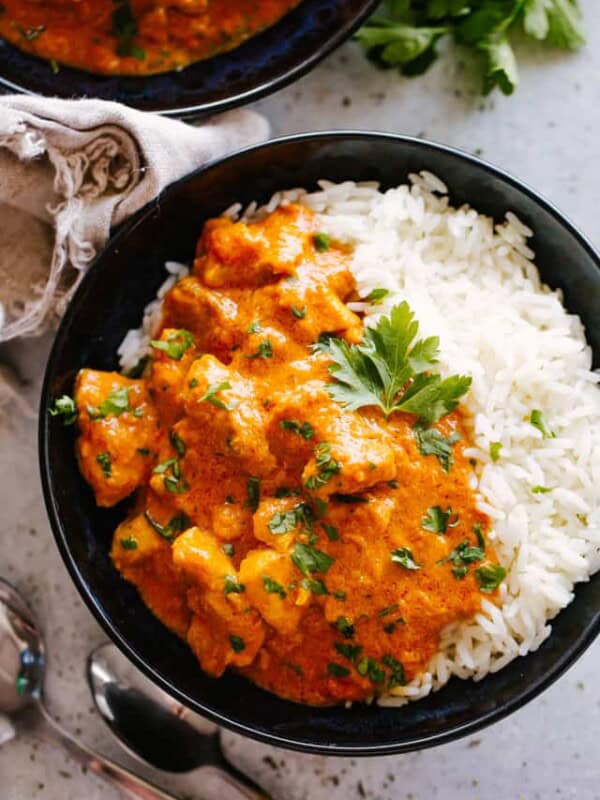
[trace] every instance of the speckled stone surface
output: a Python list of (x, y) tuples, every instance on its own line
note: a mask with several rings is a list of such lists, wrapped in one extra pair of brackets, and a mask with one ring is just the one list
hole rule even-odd
[[(595, 0), (583, 0), (590, 45), (577, 56), (548, 55), (541, 46), (521, 53), (522, 83), (514, 97), (479, 98), (477, 81), (460, 53), (442, 61), (425, 77), (412, 81), (375, 71), (349, 43), (305, 79), (256, 105), (272, 121), (275, 134), (326, 128), (378, 129), (422, 136), (478, 153), (534, 186), (562, 209), (600, 247), (600, 162), (598, 130), (600, 123), (600, 31), (600, 7)], [(227, 734), (223, 737), (230, 756), (263, 784), (277, 800), (393, 800), (527, 800), (559, 798), (600, 799), (600, 691), (596, 682), (600, 667), (600, 646), (598, 642), (555, 686), (513, 716), (471, 738), (436, 749), (398, 757), (356, 760), (304, 756), (277, 750)], [(129, 762), (93, 711), (84, 678), (85, 656), (104, 636), (79, 599), (63, 567), (48, 529), (39, 486), (34, 423), (20, 421), (16, 411), (0, 425), (0, 572), (27, 594), (46, 631), (49, 655), (47, 703), (65, 725), (105, 753)], [(0, 747), (0, 800), (116, 800), (118, 794), (91, 775), (86, 775), (61, 751), (26, 734)], [(1, 354), (16, 364), (27, 383), (26, 394), (35, 405), (49, 340), (43, 339), (14, 346)], [(198, 773), (175, 777), (148, 771), (148, 776), (183, 797), (206, 800)]]

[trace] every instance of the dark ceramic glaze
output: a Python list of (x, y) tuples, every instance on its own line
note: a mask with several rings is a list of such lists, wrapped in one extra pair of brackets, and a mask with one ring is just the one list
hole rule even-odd
[(346, 39), (375, 8), (380, 0), (303, 0), (300, 5), (271, 28), (252, 38), (239, 48), (206, 61), (196, 63), (181, 71), (146, 77), (100, 76), (64, 66), (54, 75), (49, 62), (24, 53), (0, 38), (0, 90), (22, 92), (67, 98), (88, 97), (117, 101), (142, 110), (184, 117), (219, 111), (248, 102), (278, 89), (301, 76)]
[(140, 324), (143, 309), (165, 277), (164, 260), (190, 261), (203, 222), (237, 201), (266, 200), (275, 190), (296, 186), (314, 187), (318, 178), (379, 180), (385, 188), (405, 181), (408, 172), (429, 169), (451, 186), (452, 203), (467, 202), (500, 221), (509, 208), (536, 232), (533, 244), (544, 281), (564, 291), (566, 307), (582, 316), (595, 356), (595, 367), (600, 364), (600, 259), (587, 241), (551, 206), (523, 184), (471, 156), (423, 141), (366, 133), (309, 134), (280, 140), (239, 153), (180, 180), (118, 232), (85, 277), (60, 327), (47, 369), (40, 410), (40, 457), (44, 492), (51, 524), (66, 565), (83, 598), (107, 632), (139, 668), (187, 706), (236, 731), (278, 746), (328, 754), (371, 755), (402, 752), (442, 743), (474, 731), (514, 711), (556, 680), (592, 642), (600, 627), (600, 575), (577, 588), (574, 601), (554, 620), (552, 636), (535, 652), (478, 683), (453, 679), (442, 691), (398, 710), (357, 704), (350, 708), (310, 708), (282, 700), (229, 673), (218, 681), (204, 676), (186, 645), (167, 631), (143, 605), (135, 589), (121, 579), (108, 558), (112, 532), (127, 510), (126, 502), (110, 510), (96, 508), (92, 493), (79, 474), (73, 451), (75, 432), (48, 418), (48, 406), (54, 396), (72, 391), (74, 377), (81, 367), (116, 369), (115, 351), (127, 330)]

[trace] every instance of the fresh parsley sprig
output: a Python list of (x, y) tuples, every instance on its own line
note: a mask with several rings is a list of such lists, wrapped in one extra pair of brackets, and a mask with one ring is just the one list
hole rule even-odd
[(519, 79), (516, 58), (510, 42), (511, 34), (519, 31), (532, 38), (561, 49), (578, 50), (585, 42), (577, 0), (386, 0), (380, 13), (371, 18), (355, 35), (372, 61), (383, 68), (398, 67), (404, 75), (413, 76), (424, 73), (438, 58), (437, 45), (440, 39), (449, 34), (459, 44), (471, 49), (479, 56), (481, 63), (483, 93), (487, 94), (497, 87), (506, 95), (513, 93)]
[(415, 341), (419, 327), (413, 313), (405, 301), (392, 308), (389, 316), (382, 316), (375, 327), (366, 327), (363, 341), (357, 345), (350, 345), (344, 340), (332, 337), (316, 346), (318, 351), (329, 355), (334, 362), (328, 366), (335, 380), (327, 387), (331, 397), (350, 411), (367, 406), (375, 406), (381, 409), (386, 418), (398, 411), (415, 414), (422, 423), (431, 424), (452, 411), (470, 387), (471, 377), (458, 375), (443, 379), (434, 369), (438, 362), (439, 348), (438, 336)]

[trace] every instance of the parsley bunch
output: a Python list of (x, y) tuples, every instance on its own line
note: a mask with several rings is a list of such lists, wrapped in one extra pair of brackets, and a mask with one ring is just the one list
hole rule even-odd
[(374, 16), (357, 32), (357, 38), (365, 49), (369, 58), (383, 68), (398, 67), (404, 75), (412, 76), (424, 73), (438, 57), (437, 46), (440, 39), (448, 35), (479, 55), (481, 61), (484, 95), (499, 87), (504, 94), (512, 94), (518, 82), (518, 72), (516, 60), (510, 41), (511, 34), (519, 30), (527, 36), (558, 48), (576, 50), (585, 43), (577, 0), (386, 0), (380, 14)]

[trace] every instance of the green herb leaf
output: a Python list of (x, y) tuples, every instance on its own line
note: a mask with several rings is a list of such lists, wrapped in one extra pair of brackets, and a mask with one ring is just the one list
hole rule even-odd
[(531, 424), (539, 430), (544, 439), (548, 439), (555, 438), (555, 433), (549, 428), (542, 411), (536, 409), (531, 412), (530, 420)]
[(63, 426), (67, 427), (72, 425), (77, 421), (78, 413), (74, 399), (65, 394), (60, 397), (55, 399), (53, 406), (49, 410), (49, 414), (53, 417), (57, 417), (61, 418)]
[(268, 527), (272, 533), (277, 535), (288, 533), (300, 525), (303, 525), (306, 529), (311, 530), (313, 521), (313, 511), (307, 503), (301, 503), (291, 510), (276, 513), (268, 523)]
[(286, 592), (283, 586), (273, 579), (268, 576), (263, 576), (262, 578), (264, 587), (266, 592), (279, 595), (284, 600), (287, 596)]
[(229, 575), (225, 575), (224, 580), (224, 592), (226, 595), (234, 593), (235, 594), (239, 594), (245, 592), (245, 585), (240, 583), (239, 582), (236, 576)]
[(271, 358), (273, 354), (272, 345), (271, 341), (269, 339), (265, 339), (259, 343), (257, 349), (253, 354), (248, 355), (244, 356), (248, 359), (255, 359), (259, 358), (266, 359)]
[(440, 565), (451, 561), (455, 566), (459, 567), (483, 560), (485, 557), (485, 552), (482, 547), (470, 545), (467, 540), (464, 540), (445, 557), (436, 563)]
[(234, 545), (230, 543), (224, 543), (221, 548), (224, 554), (228, 555), (230, 557), (234, 555), (235, 551)]
[(431, 371), (437, 362), (440, 341), (436, 338), (414, 341), (419, 327), (407, 302), (392, 307), (389, 317), (380, 318), (375, 328), (367, 327), (362, 344), (350, 345), (344, 340), (331, 337), (326, 344), (320, 345), (320, 351), (330, 356), (333, 362), (328, 366), (334, 380), (327, 388), (332, 398), (350, 411), (366, 406), (377, 406), (386, 417), (397, 411), (414, 414), (423, 422), (432, 423), (452, 411), (469, 388), (472, 378), (465, 376), (452, 376), (445, 379)]
[(275, 491), (275, 497), (279, 499), (286, 497), (294, 496), (298, 496), (302, 493), (299, 490), (286, 487), (278, 487)]
[(475, 534), (477, 541), (478, 545), (484, 553), (486, 547), (482, 527), (480, 523), (473, 524), (473, 530)]
[(320, 579), (316, 579), (304, 578), (301, 584), (303, 588), (313, 593), (318, 596), (324, 596), (329, 594), (328, 590), (324, 582)]
[(446, 533), (448, 527), (455, 527), (458, 523), (458, 515), (452, 523), (450, 519), (453, 515), (452, 507), (448, 507), (444, 512), (440, 506), (437, 506), (428, 508), (426, 516), (423, 517), (421, 524), (424, 529), (442, 535)]
[(229, 381), (224, 381), (217, 384), (210, 384), (205, 393), (199, 400), (199, 402), (208, 402), (221, 410), (230, 411), (234, 410), (237, 406), (237, 403), (228, 404), (216, 396), (220, 392), (224, 390), (228, 390), (232, 388)]
[(324, 252), (330, 249), (331, 241), (331, 237), (325, 233), (320, 232), (313, 235), (313, 242), (315, 249), (319, 252)]
[(132, 387), (122, 387), (122, 388), (111, 391), (104, 400), (97, 408), (89, 406), (86, 408), (91, 419), (95, 420), (113, 416), (118, 417), (125, 412), (130, 411), (129, 396)]
[(365, 297), (366, 301), (374, 305), (380, 305), (383, 301), (390, 293), (389, 289), (381, 288), (375, 288)]
[(355, 628), (348, 618), (344, 616), (338, 616), (333, 626), (346, 638), (352, 638), (355, 633)]
[(340, 678), (346, 677), (350, 674), (350, 670), (346, 667), (342, 665), (333, 662), (329, 662), (327, 666), (327, 670), (328, 674), (333, 677)]
[(257, 510), (260, 500), (260, 478), (250, 476), (247, 480), (247, 498), (246, 505), (253, 513)]
[(358, 673), (362, 676), (367, 676), (373, 684), (378, 684), (383, 683), (385, 679), (385, 671), (379, 666), (375, 660), (369, 657), (363, 657), (357, 666)]
[(173, 447), (177, 453), (180, 458), (184, 458), (186, 451), (186, 446), (184, 442), (178, 435), (174, 430), (169, 432), (169, 439)]
[(347, 643), (335, 642), (334, 645), (335, 650), (346, 659), (354, 663), (363, 649), (361, 645)]
[(489, 452), (491, 458), (493, 462), (497, 462), (500, 457), (500, 453), (503, 446), (501, 442), (495, 441), (490, 443)]
[(544, 494), (548, 493), (552, 491), (552, 489), (553, 488), (540, 485), (535, 485), (537, 486), (532, 487), (532, 493), (539, 494)]
[(418, 447), (421, 454), (425, 456), (433, 455), (438, 459), (444, 472), (449, 473), (453, 465), (454, 461), (452, 447), (456, 442), (460, 440), (460, 435), (456, 432), (445, 438), (436, 428), (423, 428), (417, 425), (414, 429)]
[(289, 420), (285, 419), (280, 421), (280, 427), (284, 430), (288, 430), (299, 435), (304, 439), (309, 440), (313, 438), (315, 434), (314, 428), (306, 421), (301, 423), (295, 420)]
[(291, 557), (293, 563), (305, 576), (309, 577), (311, 573), (319, 572), (325, 574), (334, 562), (334, 559), (326, 553), (312, 546), (301, 543), (296, 543), (293, 551)]
[(248, 335), (249, 334), (255, 334), (261, 332), (262, 328), (260, 323), (259, 320), (254, 320), (250, 325), (247, 330)]
[(326, 442), (321, 442), (315, 447), (317, 473), (311, 476), (305, 481), (305, 485), (310, 491), (315, 490), (323, 486), (336, 475), (341, 471), (341, 464), (331, 457), (330, 453), (331, 449), (331, 445)]
[(500, 564), (486, 564), (475, 570), (475, 576), (479, 584), (480, 591), (484, 593), (491, 593), (496, 590), (506, 575), (506, 570)]
[(120, 542), (123, 549), (128, 550), (134, 550), (138, 548), (138, 544), (137, 540), (133, 537), (130, 536), (125, 538), (121, 538)]
[(194, 337), (189, 331), (182, 329), (177, 331), (171, 332), (168, 336), (166, 341), (156, 340), (151, 340), (150, 344), (152, 348), (166, 353), (168, 357), (174, 360), (180, 360), (184, 354), (194, 343)]
[(385, 607), (378, 612), (378, 617), (384, 617), (399, 610), (399, 604), (396, 603), (389, 606)]
[(410, 548), (402, 547), (391, 552), (391, 561), (398, 564), (404, 568), (413, 571), (421, 569), (422, 565), (416, 563)]
[(230, 635), (229, 640), (232, 648), (234, 652), (239, 653), (245, 650), (246, 645), (244, 639), (238, 636), (234, 635)]
[(342, 601), (346, 599), (347, 595), (345, 591), (341, 590), (335, 590), (333, 594), (334, 598), (339, 600)]
[(327, 536), (330, 541), (336, 541), (340, 538), (338, 530), (332, 525), (323, 522), (321, 524)]
[(404, 669), (402, 663), (390, 655), (385, 655), (382, 659), (382, 664), (386, 666), (390, 669), (391, 673), (389, 680), (389, 688), (392, 688), (396, 686), (402, 686), (406, 684)]
[(302, 307), (298, 307), (295, 305), (291, 305), (290, 309), (293, 315), (298, 319), (304, 319), (306, 315), (308, 310), (306, 305)]
[(96, 455), (96, 461), (100, 466), (103, 473), (106, 478), (111, 477), (112, 471), (112, 464), (111, 457), (109, 452), (105, 451), (106, 452), (101, 452)]

